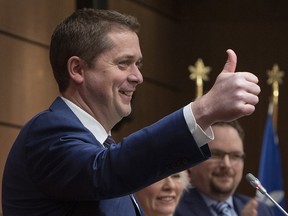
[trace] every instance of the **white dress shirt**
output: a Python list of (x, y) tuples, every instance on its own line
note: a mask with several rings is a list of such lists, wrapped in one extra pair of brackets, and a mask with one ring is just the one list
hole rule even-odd
[[(92, 134), (96, 137), (99, 142), (103, 144), (106, 139), (110, 133), (110, 131), (108, 135), (107, 133), (103, 127), (98, 121), (85, 111), (75, 104), (67, 99), (63, 97), (61, 97), (63, 100), (72, 111), (86, 128), (91, 131)], [(183, 110), (184, 117), (189, 128), (199, 148), (205, 144), (209, 142), (214, 139), (214, 135), (212, 130), (210, 126), (206, 131), (203, 131), (199, 125), (197, 124), (192, 111), (191, 104), (191, 103), (187, 105), (186, 105)]]

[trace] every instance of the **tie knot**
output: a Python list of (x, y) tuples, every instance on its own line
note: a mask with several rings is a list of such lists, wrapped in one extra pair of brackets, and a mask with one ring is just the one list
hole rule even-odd
[(105, 141), (104, 141), (103, 145), (108, 148), (109, 145), (111, 144), (115, 144), (116, 143), (114, 139), (113, 140), (112, 136), (109, 135)]
[(230, 214), (229, 204), (226, 202), (219, 202), (214, 204), (213, 203), (212, 207), (217, 214), (219, 216), (229, 216)]

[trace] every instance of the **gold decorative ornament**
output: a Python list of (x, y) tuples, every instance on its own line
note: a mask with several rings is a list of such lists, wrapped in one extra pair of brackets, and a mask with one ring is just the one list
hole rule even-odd
[(194, 66), (192, 65), (188, 66), (188, 69), (190, 73), (189, 78), (192, 80), (196, 80), (196, 97), (199, 97), (203, 95), (203, 81), (208, 81), (209, 79), (208, 74), (210, 73), (211, 69), (211, 67), (207, 66), (205, 66), (203, 60), (200, 58), (198, 58)]
[(277, 128), (278, 108), (279, 89), (279, 84), (282, 84), (282, 79), (284, 76), (285, 72), (280, 70), (280, 69), (277, 63), (275, 63), (272, 68), (271, 70), (267, 70), (268, 79), (267, 81), (268, 85), (271, 85), (272, 87), (272, 95), (269, 108), (269, 112), (273, 115), (273, 122), (275, 130)]

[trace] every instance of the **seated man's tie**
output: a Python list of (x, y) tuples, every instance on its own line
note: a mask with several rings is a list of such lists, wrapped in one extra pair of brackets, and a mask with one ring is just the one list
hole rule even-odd
[(229, 204), (226, 202), (220, 202), (213, 204), (212, 207), (217, 214), (219, 216), (229, 216), (231, 215), (230, 212)]

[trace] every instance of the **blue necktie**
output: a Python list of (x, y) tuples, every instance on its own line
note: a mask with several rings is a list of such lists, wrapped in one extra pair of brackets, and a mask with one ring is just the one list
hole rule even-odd
[(213, 203), (212, 207), (217, 214), (219, 216), (230, 216), (230, 212), (228, 203), (224, 202), (219, 202), (214, 204)]
[(112, 136), (109, 135), (105, 141), (104, 141), (103, 145), (107, 148), (110, 146), (108, 145), (115, 144), (116, 143), (114, 139), (113, 140)]
[[(142, 215), (142, 214), (137, 202), (134, 197), (132, 193), (131, 195), (129, 195), (130, 198), (134, 206), (136, 214), (138, 216)], [(104, 142), (103, 145), (107, 148), (110, 146), (108, 145), (115, 144), (116, 144), (115, 140), (111, 137), (113, 136), (108, 135), (108, 136)]]

